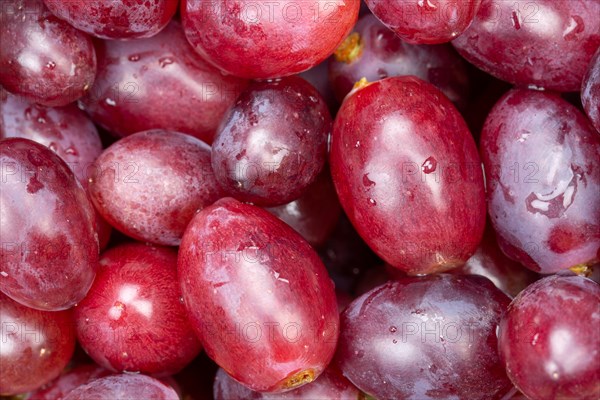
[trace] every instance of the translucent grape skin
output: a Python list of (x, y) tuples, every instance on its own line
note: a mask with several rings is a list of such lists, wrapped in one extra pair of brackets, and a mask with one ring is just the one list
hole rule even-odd
[(51, 382), (43, 386), (34, 392), (29, 394), (26, 399), (29, 400), (55, 400), (64, 398), (69, 392), (96, 379), (104, 377), (112, 374), (110, 371), (95, 364), (79, 365), (72, 369), (64, 372), (57, 378)]
[(29, 307), (51, 311), (67, 309), (83, 299), (93, 281), (98, 261), (99, 247), (95, 224), (94, 210), (84, 190), (73, 173), (62, 159), (46, 147), (30, 140), (19, 138), (0, 139), (0, 164), (2, 168), (2, 180), (0, 184), (0, 207), (2, 214), (0, 229), (3, 245), (0, 260), (0, 290), (13, 299)]
[(138, 1), (132, 0), (112, 0), (108, 2), (101, 0), (74, 1), (70, 0), (43, 0), (46, 5), (54, 15), (78, 29), (96, 37), (104, 39), (134, 39), (151, 37), (155, 35), (165, 27), (174, 15), (177, 9), (178, 2), (171, 0)]
[(482, 0), (426, 0), (393, 1), (383, 0), (365, 0), (372, 13), (398, 35), (403, 41), (416, 44), (437, 44), (449, 42), (464, 32), (474, 19), (481, 4)]
[(98, 211), (115, 228), (133, 238), (157, 244), (174, 246), (179, 244), (184, 231), (196, 211), (212, 203), (222, 196), (223, 192), (215, 179), (210, 162), (210, 147), (200, 140), (185, 134), (161, 130), (149, 130), (129, 136), (118, 141), (105, 150), (93, 165), (93, 175), (90, 179), (89, 189), (91, 197)]
[(319, 247), (323, 245), (335, 228), (341, 213), (341, 207), (334, 188), (328, 168), (327, 167), (307, 189), (305, 193), (297, 199), (289, 203), (276, 207), (266, 208), (267, 211), (276, 216), (290, 226), (314, 247)]
[(359, 297), (342, 313), (340, 338), (336, 359), (344, 375), (362, 391), (378, 399), (398, 399), (403, 398), (426, 399), (452, 398), (463, 399), (499, 399), (513, 387), (506, 375), (498, 354), (496, 332), (502, 314), (510, 303), (509, 298), (484, 277), (437, 274), (425, 277), (410, 277), (388, 282)]
[(22, 96), (33, 102), (49, 106), (63, 106), (83, 96), (92, 85), (96, 71), (96, 57), (92, 41), (88, 36), (55, 17), (44, 6), (42, 0), (3, 0), (0, 14), (0, 84), (12, 93)]
[(600, 134), (600, 46), (591, 61), (582, 83), (581, 96), (581, 101), (585, 111), (590, 120), (598, 132)]
[(242, 93), (221, 124), (212, 147), (211, 162), (217, 181), (229, 195), (241, 201), (250, 202), (262, 206), (277, 206), (296, 200), (316, 178), (324, 166), (327, 154), (327, 142), (332, 123), (327, 105), (315, 88), (303, 79), (295, 76), (275, 81), (253, 83)]
[(158, 380), (149, 376), (138, 374), (121, 374), (97, 379), (87, 384), (78, 387), (65, 396), (63, 400), (100, 400), (104, 399), (137, 400), (141, 399), (148, 400), (179, 400), (179, 396), (175, 390)]
[(464, 105), (467, 99), (469, 90), (469, 80), (467, 75), (466, 64), (450, 45), (413, 45), (403, 41), (392, 31), (385, 26), (373, 15), (366, 15), (359, 20), (350, 37), (339, 47), (334, 56), (330, 59), (329, 70), (330, 82), (333, 87), (337, 97), (341, 101), (351, 91), (355, 83), (364, 77), (371, 82), (391, 76), (413, 75), (434, 84), (452, 101), (456, 104)]
[(600, 327), (600, 313), (598, 309), (600, 302), (600, 286), (589, 279), (579, 276), (566, 276), (554, 275), (538, 281), (526, 288), (511, 304), (501, 322), (498, 336), (500, 353), (505, 362), (508, 375), (517, 388), (530, 399), (535, 400), (569, 399), (588, 400), (600, 398), (600, 337), (597, 332)]
[(477, 67), (498, 78), (517, 85), (535, 87), (564, 92), (580, 90), (583, 77), (594, 53), (600, 44), (600, 3), (596, 1), (578, 0), (541, 0), (534, 2), (524, 0), (506, 1), (483, 0), (476, 18), (469, 28), (452, 43), (460, 54)]
[(58, 376), (63, 368), (67, 365), (75, 347), (75, 332), (73, 326), (72, 315), (70, 311), (49, 312), (36, 310), (23, 306), (0, 293), (0, 313), (2, 340), (2, 351), (0, 355), (0, 363), (2, 370), (0, 377), (0, 395), (14, 395), (34, 390)]
[(178, 372), (200, 352), (200, 345), (188, 320), (186, 311), (181, 301), (181, 293), (177, 278), (177, 253), (174, 249), (150, 246), (139, 243), (130, 243), (114, 247), (102, 254), (97, 277), (86, 298), (75, 307), (75, 319), (79, 342), (85, 350), (99, 365), (116, 372), (131, 371), (157, 376), (166, 376)]
[(356, 22), (360, 5), (360, 0), (352, 0), (341, 2), (314, 2), (287, 0), (277, 2), (261, 1), (248, 3), (240, 0), (230, 1), (223, 0), (208, 2), (201, 0), (182, 0), (181, 5), (181, 15), (185, 33), (192, 46), (206, 60), (229, 74), (252, 79), (267, 79), (284, 77), (306, 71), (326, 59), (346, 36)]
[(339, 319), (333, 283), (316, 253), (294, 230), (266, 211), (230, 198), (224, 198), (198, 213), (187, 228), (179, 250), (178, 273), (185, 304), (192, 324), (207, 354), (233, 377), (253, 390), (264, 392), (279, 392), (299, 387), (316, 379), (327, 366), (333, 355), (337, 341)]
[(122, 137), (141, 131), (158, 128), (190, 134), (210, 144), (217, 128), (226, 111), (247, 84), (244, 80), (222, 74), (195, 54), (186, 40), (180, 24), (174, 21), (153, 38), (130, 41), (101, 41), (97, 43), (98, 63), (98, 74), (94, 85), (87, 96), (81, 100), (93, 120), (118, 137)]
[(346, 379), (338, 372), (331, 368), (327, 369), (313, 382), (288, 392), (275, 394), (256, 392), (244, 386), (230, 377), (221, 367), (215, 377), (213, 392), (214, 400), (306, 400), (355, 400), (360, 399), (358, 390)]
[(530, 90), (514, 89), (507, 93), (494, 107), (488, 116), (483, 129), (480, 147), (485, 168), (488, 196), (488, 211), (501, 248), (506, 255), (535, 271), (546, 274), (580, 265), (591, 265), (598, 261), (600, 245), (600, 172), (593, 162), (600, 152), (600, 138), (582, 113), (557, 95)]
[(390, 264), (410, 274), (425, 274), (447, 270), (462, 264), (474, 253), (481, 239), (485, 224), (485, 199), (481, 166), (474, 141), (463, 119), (448, 99), (432, 85), (414, 77), (394, 77), (368, 84), (348, 95), (336, 117), (332, 136), (330, 159), (333, 180), (343, 208), (357, 231), (374, 252)]

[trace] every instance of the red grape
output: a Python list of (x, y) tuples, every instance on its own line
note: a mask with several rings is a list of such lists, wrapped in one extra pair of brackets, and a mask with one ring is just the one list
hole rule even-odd
[(314, 250), (292, 228), (260, 208), (242, 203), (230, 198), (225, 198), (206, 208), (196, 215), (186, 230), (179, 250), (178, 271), (184, 299), (191, 321), (208, 355), (237, 380), (255, 391), (276, 392), (296, 388), (317, 378), (325, 368), (333, 355), (337, 341), (338, 317), (336, 298), (332, 282)]
[(97, 363), (109, 370), (139, 372), (156, 375), (168, 375), (178, 372), (198, 354), (200, 345), (188, 321), (177, 278), (177, 255), (175, 250), (134, 243), (113, 247), (100, 257), (100, 268), (94, 284), (86, 297), (75, 309), (78, 339), (84, 349)]
[(2, 0), (0, 11), (0, 82), (8, 91), (22, 96), (31, 101), (50, 106), (62, 106), (76, 100), (85, 94), (93, 83), (96, 71), (96, 58), (92, 41), (88, 36), (55, 17), (45, 7), (42, 0)]
[(534, 2), (526, 0), (503, 1), (483, 0), (479, 12), (472, 25), (458, 38), (453, 43), (461, 55), (478, 67), (494, 76), (517, 85), (561, 91), (580, 91), (582, 79), (592, 56), (600, 44), (600, 2), (585, 0), (539, 0)]
[(501, 323), (498, 337), (501, 356), (505, 362), (508, 375), (517, 388), (531, 400), (564, 399), (592, 400), (600, 398), (600, 337), (598, 333), (600, 329), (600, 286), (591, 280), (578, 276), (563, 276), (555, 275), (536, 282), (520, 293), (511, 304)]
[(0, 362), (2, 374), (0, 374), (0, 395), (12, 395), (34, 390), (57, 377), (68, 362), (74, 350), (75, 344), (75, 334), (71, 311), (50, 312), (34, 310), (15, 302), (0, 292), (0, 319), (1, 325)]
[(351, 35), (338, 49), (330, 62), (329, 70), (330, 80), (337, 97), (341, 101), (351, 90), (356, 82), (365, 77), (369, 82), (392, 76), (414, 75), (435, 85), (451, 100), (458, 104), (464, 104), (467, 98), (469, 82), (465, 63), (450, 45), (433, 46), (429, 45), (412, 45), (403, 41), (372, 15), (367, 15), (360, 19)]
[(485, 223), (485, 201), (481, 165), (474, 141), (465, 123), (450, 101), (432, 85), (413, 77), (393, 77), (369, 84), (349, 94), (337, 115), (333, 130), (330, 161), (334, 183), (342, 206), (358, 232), (370, 247), (389, 264), (411, 274), (422, 274), (443, 271), (464, 263), (474, 252), (481, 239)]
[(484, 277), (438, 274), (425, 277), (412, 277), (389, 282), (359, 297), (342, 313), (340, 341), (336, 357), (345, 376), (360, 389), (366, 393), (379, 399), (496, 399), (509, 391), (512, 386), (500, 361), (497, 348), (496, 330), (501, 316), (511, 300)]
[(0, 290), (18, 302), (33, 308), (53, 311), (70, 308), (84, 297), (93, 281), (98, 260), (99, 246), (94, 220), (95, 213), (86, 193), (66, 163), (47, 147), (27, 139), (17, 138), (0, 139), (0, 166), (2, 174), (0, 197), (2, 247), (0, 261)]
[(148, 376), (137, 374), (121, 374), (97, 379), (87, 384), (78, 387), (65, 396), (63, 400), (104, 400), (108, 399), (123, 400), (179, 400), (179, 397), (174, 389), (155, 379)]
[(53, 381), (27, 396), (26, 400), (57, 400), (63, 398), (72, 390), (82, 385), (89, 383), (94, 380), (111, 374), (111, 372), (101, 367), (93, 364), (80, 365), (70, 370), (65, 372)]
[(178, 2), (173, 0), (154, 0), (150, 1), (126, 0), (87, 0), (83, 1), (65, 0), (43, 0), (53, 14), (80, 30), (100, 38), (109, 39), (129, 39), (150, 37), (156, 34), (166, 26), (176, 12)]
[(406, 1), (372, 0), (365, 0), (372, 13), (376, 16), (399, 36), (403, 40), (410, 43), (423, 44), (434, 44), (448, 42), (460, 35), (472, 22), (476, 15), (482, 0), (410, 0)]
[(327, 141), (332, 124), (327, 105), (314, 87), (300, 77), (288, 77), (278, 81), (253, 83), (240, 96), (223, 121), (215, 138), (212, 148), (212, 165), (217, 180), (228, 193), (239, 200), (263, 206), (275, 206), (285, 204), (298, 198), (316, 178), (324, 166), (327, 152)]
[(130, 41), (101, 41), (97, 43), (98, 61), (98, 75), (89, 95), (82, 99), (85, 109), (95, 121), (117, 136), (125, 136), (141, 131), (158, 128), (190, 134), (210, 143), (225, 112), (247, 83), (240, 79), (224, 75), (201, 59), (192, 49), (186, 40), (179, 23), (173, 22), (153, 38)]
[(583, 81), (581, 91), (581, 101), (587, 115), (598, 132), (600, 133), (600, 47), (591, 61)]
[(186, 36), (196, 51), (210, 63), (233, 75), (247, 78), (262, 79), (282, 77), (303, 72), (325, 60), (335, 49), (350, 31), (357, 19), (361, 1), (356, 0), (321, 2), (286, 0), (276, 2), (264, 1), (221, 0), (208, 2), (203, 0), (182, 0), (181, 7), (182, 20)]
[(506, 94), (494, 107), (488, 116), (482, 132), (481, 149), (486, 172), (489, 214), (498, 236), (499, 243), (504, 253), (536, 272), (550, 273), (582, 264), (590, 265), (599, 260), (600, 236), (600, 172), (594, 161), (600, 153), (600, 137), (593, 129), (582, 113), (557, 95), (522, 89), (515, 89)]

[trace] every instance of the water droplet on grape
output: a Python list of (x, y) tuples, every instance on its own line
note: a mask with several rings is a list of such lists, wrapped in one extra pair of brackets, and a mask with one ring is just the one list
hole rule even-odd
[(115, 100), (114, 100), (110, 98), (106, 98), (105, 101), (106, 104), (113, 107), (117, 105), (116, 104)]
[(394, 326), (390, 326), (389, 331), (393, 333), (397, 332), (397, 328)]
[(132, 54), (134, 55), (130, 55), (128, 58), (129, 61), (135, 62), (139, 61), (141, 57), (140, 56), (139, 54)]
[(44, 66), (47, 68), (51, 70), (55, 69), (56, 65), (56, 63), (52, 61), (50, 61)]
[(437, 161), (433, 156), (429, 156), (423, 163), (421, 167), (423, 172), (426, 174), (429, 174), (436, 171), (437, 165)]
[(163, 57), (159, 59), (159, 63), (161, 68), (164, 68), (169, 65), (174, 63), (174, 61), (172, 58), (168, 57)]
[(378, 205), (377, 204), (376, 200), (372, 199), (373, 198), (368, 198), (368, 201), (370, 205), (374, 206)]

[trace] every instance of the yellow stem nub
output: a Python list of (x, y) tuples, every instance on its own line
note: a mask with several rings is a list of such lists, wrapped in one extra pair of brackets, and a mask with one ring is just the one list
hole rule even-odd
[(308, 369), (299, 372), (287, 378), (284, 384), (284, 389), (291, 389), (312, 382), (314, 379), (314, 372), (312, 369)]
[(367, 77), (364, 77), (362, 78), (354, 84), (353, 89), (353, 91), (360, 89), (366, 86), (370, 83), (366, 78)]
[(362, 55), (364, 45), (362, 40), (359, 34), (354, 32), (347, 37), (346, 37), (339, 47), (335, 50), (334, 55), (335, 59), (339, 62), (343, 62), (349, 64), (351, 63)]
[(580, 276), (589, 277), (592, 273), (593, 272), (591, 267), (590, 267), (585, 264), (578, 264), (568, 269), (571, 271), (576, 274)]

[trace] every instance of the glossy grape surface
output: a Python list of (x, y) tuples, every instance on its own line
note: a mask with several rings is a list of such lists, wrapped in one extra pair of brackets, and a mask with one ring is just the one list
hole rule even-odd
[(0, 359), (2, 374), (0, 374), (0, 395), (11, 395), (28, 392), (37, 388), (57, 377), (68, 362), (74, 350), (75, 344), (75, 332), (73, 326), (72, 315), (70, 311), (49, 312), (31, 309), (13, 301), (0, 292), (0, 317), (2, 337)]
[(101, 400), (108, 399), (131, 400), (179, 400), (177, 393), (173, 388), (168, 386), (156, 379), (145, 375), (137, 374), (122, 374), (120, 375), (110, 376), (98, 379), (79, 387), (68, 394), (63, 400)]
[(360, 5), (360, 0), (320, 2), (286, 0), (275, 2), (263, 1), (249, 2), (238, 0), (231, 1), (221, 0), (209, 2), (202, 0), (182, 0), (181, 5), (182, 21), (187, 38), (197, 52), (208, 61), (226, 72), (236, 76), (255, 79), (277, 78), (303, 72), (318, 64), (327, 58), (350, 31), (357, 19)]
[(155, 375), (170, 375), (179, 371), (199, 353), (200, 345), (187, 318), (187, 314), (182, 302), (177, 277), (177, 253), (171, 249), (133, 243), (113, 247), (100, 257), (100, 268), (96, 279), (86, 298), (75, 307), (75, 317), (79, 342), (86, 351), (99, 365), (114, 371), (140, 372)]
[(437, 44), (451, 41), (461, 34), (473, 21), (481, 4), (482, 0), (416, 0), (400, 1), (378, 0), (365, 0), (372, 12), (376, 16), (403, 40), (410, 43), (423, 44)]
[(213, 143), (211, 160), (216, 179), (228, 194), (239, 200), (263, 206), (275, 206), (285, 204), (298, 198), (316, 178), (324, 166), (327, 153), (327, 141), (332, 124), (327, 105), (315, 88), (300, 77), (289, 77), (278, 81), (253, 83), (240, 96), (223, 121)]
[(488, 195), (488, 210), (502, 250), (510, 257), (537, 272), (550, 273), (582, 264), (591, 265), (598, 260), (600, 245), (600, 172), (595, 161), (600, 153), (600, 137), (580, 111), (556, 95), (535, 91), (515, 89), (507, 93), (494, 107), (488, 116), (482, 132), (481, 145), (482, 158), (485, 166)]
[(499, 336), (499, 348), (506, 365), (508, 375), (517, 388), (529, 398), (535, 400), (570, 399), (591, 400), (600, 397), (600, 337), (598, 333), (600, 326), (600, 286), (591, 280), (578, 276), (563, 276), (555, 275), (536, 282), (523, 291), (511, 304), (500, 325)]
[(473, 23), (463, 34), (453, 41), (454, 46), (468, 61), (495, 77), (520, 86), (542, 88), (559, 91), (580, 91), (582, 80), (592, 56), (600, 44), (600, 2), (584, 0), (540, 0), (533, 2), (525, 0), (505, 1), (483, 0), (479, 11)]
[(186, 230), (179, 250), (178, 273), (185, 303), (193, 326), (209, 356), (237, 380), (256, 391), (277, 392), (298, 387), (316, 379), (326, 367), (334, 353), (337, 341), (339, 319), (333, 284), (316, 253), (293, 229), (264, 210), (254, 206), (241, 203), (231, 198), (225, 198), (206, 208), (196, 215)]
[(186, 227), (196, 211), (212, 203), (221, 197), (222, 191), (215, 179), (210, 164), (210, 147), (200, 140), (185, 134), (161, 130), (150, 130), (129, 136), (115, 143), (103, 152), (95, 162), (89, 188), (94, 204), (103, 217), (113, 226), (127, 235), (136, 239), (164, 245), (178, 245)]
[(77, 29), (97, 37), (105, 39), (132, 39), (150, 37), (156, 34), (166, 26), (176, 12), (178, 2), (174, 0), (154, 0), (150, 1), (124, 0), (113, 0), (109, 1), (97, 0), (74, 1), (70, 0), (43, 0), (46, 5), (54, 15), (66, 21)]
[(589, 64), (587, 72), (582, 83), (581, 94), (581, 101), (587, 115), (598, 132), (600, 133), (600, 48), (599, 48)]
[(450, 101), (432, 85), (414, 77), (393, 77), (372, 83), (354, 92), (347, 97), (337, 115), (332, 136), (330, 160), (333, 179), (343, 208), (360, 235), (373, 250), (388, 263), (410, 274), (421, 274), (437, 272), (455, 267), (463, 263), (473, 254), (481, 239), (485, 223), (485, 201), (481, 166), (474, 141), (465, 123)]
[(359, 20), (352, 33), (356, 41), (347, 43), (347, 47), (340, 46), (334, 57), (330, 59), (329, 71), (330, 80), (337, 97), (341, 101), (350, 92), (356, 82), (364, 77), (370, 82), (392, 76), (413, 75), (434, 84), (452, 101), (456, 104), (465, 104), (468, 93), (469, 81), (465, 63), (450, 45), (415, 45), (404, 42), (394, 33), (372, 15), (366, 15)]
[(70, 308), (85, 296), (93, 281), (98, 260), (99, 246), (94, 220), (95, 213), (86, 193), (73, 173), (62, 159), (46, 147), (30, 140), (19, 138), (0, 139), (0, 162), (2, 173), (0, 196), (2, 251), (0, 259), (0, 290), (18, 302), (33, 308), (55, 311)]
[(336, 358), (345, 376), (364, 392), (378, 399), (490, 399), (501, 398), (512, 386), (500, 361), (497, 348), (496, 330), (502, 314), (509, 305), (510, 299), (485, 278), (476, 276), (459, 276), (440, 274), (426, 277), (401, 278), (378, 287), (356, 299), (341, 315), (341, 334)]
[(94, 364), (85, 364), (76, 367), (63, 373), (53, 381), (43, 386), (36, 391), (28, 395), (27, 400), (55, 400), (64, 398), (70, 392), (80, 386), (91, 382), (94, 380), (111, 374), (111, 371)]
[(92, 85), (96, 71), (96, 57), (92, 41), (87, 35), (77, 30), (65, 22), (58, 19), (48, 11), (41, 0), (3, 0), (0, 11), (0, 82), (8, 91), (24, 97), (31, 101), (50, 106), (62, 106), (74, 101), (84, 95)]
[(190, 134), (210, 144), (221, 119), (226, 111), (246, 85), (244, 80), (224, 75), (201, 59), (192, 49), (185, 39), (181, 26), (178, 22), (171, 22), (165, 29), (152, 38), (129, 41), (104, 41), (97, 43), (98, 61), (98, 74), (89, 94), (82, 100), (86, 110), (95, 121), (117, 136), (125, 136), (141, 131), (160, 128)]

